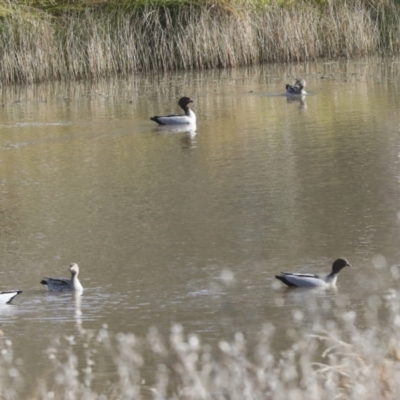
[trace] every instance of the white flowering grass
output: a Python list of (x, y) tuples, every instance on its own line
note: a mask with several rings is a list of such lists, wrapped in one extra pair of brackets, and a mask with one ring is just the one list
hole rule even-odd
[[(286, 350), (279, 352), (273, 347), (277, 333), (273, 325), (267, 323), (259, 333), (255, 345), (248, 345), (243, 334), (237, 333), (232, 341), (221, 341), (215, 346), (204, 344), (198, 336), (185, 333), (181, 325), (173, 325), (169, 338), (162, 337), (155, 328), (151, 329), (146, 338), (139, 338), (132, 334), (111, 334), (105, 326), (97, 332), (83, 331), (80, 337), (59, 337), (48, 350), (49, 367), (46, 376), (37, 377), (35, 392), (36, 399), (194, 399), (229, 399), (233, 400), (262, 399), (286, 400), (357, 399), (400, 399), (400, 322), (399, 297), (396, 292), (390, 292), (383, 298), (371, 300), (363, 323), (364, 328), (357, 327), (356, 321), (360, 319), (353, 311), (343, 313), (335, 322), (329, 321), (309, 329), (298, 324), (291, 343)], [(12, 343), (4, 338), (1, 342), (0, 373), (0, 399), (22, 399), (24, 377), (20, 373), (13, 356)], [(114, 371), (104, 380), (104, 365)], [(380, 317), (377, 307), (385, 315)]]

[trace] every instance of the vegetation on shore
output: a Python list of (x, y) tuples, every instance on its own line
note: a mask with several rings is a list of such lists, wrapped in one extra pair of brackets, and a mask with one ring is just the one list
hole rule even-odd
[[(364, 314), (345, 310), (338, 305), (338, 314), (334, 321), (320, 318), (311, 304), (309, 310), (293, 310), (293, 326), (286, 332), (275, 332), (274, 325), (266, 324), (260, 332), (255, 343), (249, 346), (243, 334), (237, 333), (232, 341), (220, 341), (217, 347), (202, 343), (199, 337), (192, 334), (186, 335), (180, 325), (174, 325), (168, 341), (154, 329), (150, 330), (146, 338), (140, 338), (132, 334), (111, 334), (106, 326), (97, 331), (79, 330), (77, 336), (59, 337), (48, 350), (48, 363), (42, 376), (35, 375), (35, 387), (31, 389), (29, 398), (46, 399), (158, 399), (230, 399), (234, 400), (273, 399), (319, 400), (325, 399), (397, 399), (400, 395), (400, 323), (399, 294), (394, 290), (387, 292), (384, 297), (370, 295)], [(21, 360), (15, 359), (11, 342), (7, 339), (0, 339), (0, 397), (6, 399), (28, 398), (22, 394), (24, 377), (20, 370)], [(292, 344), (280, 354), (274, 349), (274, 337), (286, 336)], [(312, 315), (313, 327), (307, 320), (307, 312)]]
[(59, 80), (98, 79), (102, 77), (119, 75), (126, 76), (141, 72), (154, 72), (208, 68), (222, 68), (249, 65), (268, 62), (286, 62), (322, 59), (349, 58), (375, 54), (396, 55), (400, 53), (400, 4), (394, 0), (203, 0), (0, 0), (0, 53), (2, 61), (0, 65), (1, 84), (24, 83)]

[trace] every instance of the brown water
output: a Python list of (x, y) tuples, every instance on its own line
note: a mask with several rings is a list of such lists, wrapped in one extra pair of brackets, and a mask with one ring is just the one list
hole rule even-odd
[[(389, 288), (399, 288), (399, 282), (393, 279), (393, 267), (400, 261), (400, 131), (400, 61), (375, 61), (305, 64), (195, 73), (102, 82), (3, 88), (0, 112), (0, 210), (1, 290), (16, 288), (25, 291), (14, 300), (14, 306), (3, 307), (0, 314), (1, 329), (14, 343), (15, 353), (32, 379), (44, 375), (48, 361), (44, 351), (56, 335), (80, 335), (81, 328), (98, 329), (105, 323), (112, 332), (132, 332), (143, 337), (153, 325), (166, 335), (174, 321), (182, 323), (187, 331), (199, 334), (204, 341), (228, 339), (239, 329), (251, 338), (267, 321), (275, 324), (283, 348), (286, 333), (293, 325), (293, 310), (303, 310), (305, 321), (336, 317), (335, 308), (361, 311), (372, 293), (383, 293)], [(275, 283), (274, 275), (282, 270), (327, 272), (334, 258), (345, 255), (354, 266), (339, 275), (337, 292), (286, 291)], [(159, 130), (148, 117), (178, 111), (176, 101), (182, 95), (192, 96), (198, 121), (197, 135)], [(49, 295), (39, 283), (42, 276), (68, 276), (68, 263), (77, 262), (81, 268), (81, 281), (85, 289), (83, 296)], [(284, 85), (299, 77), (306, 78), (308, 94), (303, 100), (289, 101), (283, 95)], [(379, 263), (379, 254), (387, 263)]]

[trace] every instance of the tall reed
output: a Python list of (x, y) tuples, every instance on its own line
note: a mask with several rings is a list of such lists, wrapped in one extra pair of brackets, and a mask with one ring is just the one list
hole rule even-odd
[(126, 2), (99, 2), (102, 6), (94, 7), (95, 1), (88, 2), (88, 7), (83, 7), (83, 2), (66, 3), (77, 6), (55, 11), (49, 6), (55, 2), (39, 2), (48, 6), (40, 8), (19, 5), (3, 0), (0, 29), (0, 74), (1, 84), (22, 83), (57, 80), (98, 79), (102, 77), (120, 75), (126, 76), (141, 72), (171, 71), (180, 69), (221, 68), (256, 64), (266, 62), (285, 62), (329, 58), (365, 56), (375, 54), (400, 54), (400, 7), (395, 0), (308, 1), (302, 0), (292, 3), (274, 1), (265, 3), (233, 1), (190, 2), (145, 3), (134, 7)]

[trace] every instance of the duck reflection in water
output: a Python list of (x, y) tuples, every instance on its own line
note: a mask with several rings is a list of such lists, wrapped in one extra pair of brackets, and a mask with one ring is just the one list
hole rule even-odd
[(294, 104), (292, 103), (298, 104), (298, 109), (302, 110), (306, 110), (307, 109), (306, 96), (304, 95), (299, 95), (297, 96), (286, 96), (287, 105), (288, 104)]
[(192, 137), (196, 136), (197, 132), (196, 131), (196, 126), (193, 126), (189, 124), (190, 125), (160, 125), (154, 128), (153, 131), (162, 134), (166, 133), (164, 134), (171, 133), (169, 134), (177, 133), (186, 134), (191, 137)]
[(82, 291), (76, 291), (72, 293), (75, 303), (75, 312), (74, 316), (76, 324), (77, 331), (81, 333), (85, 330), (83, 329), (82, 324), (82, 318), (81, 303)]
[(174, 126), (166, 125), (162, 125), (164, 126), (159, 126), (153, 129), (153, 131), (160, 135), (175, 134), (183, 134), (182, 138), (180, 139), (181, 147), (185, 149), (192, 148), (196, 147), (197, 142), (196, 141), (196, 137), (197, 133), (195, 129), (189, 125), (178, 125)]

